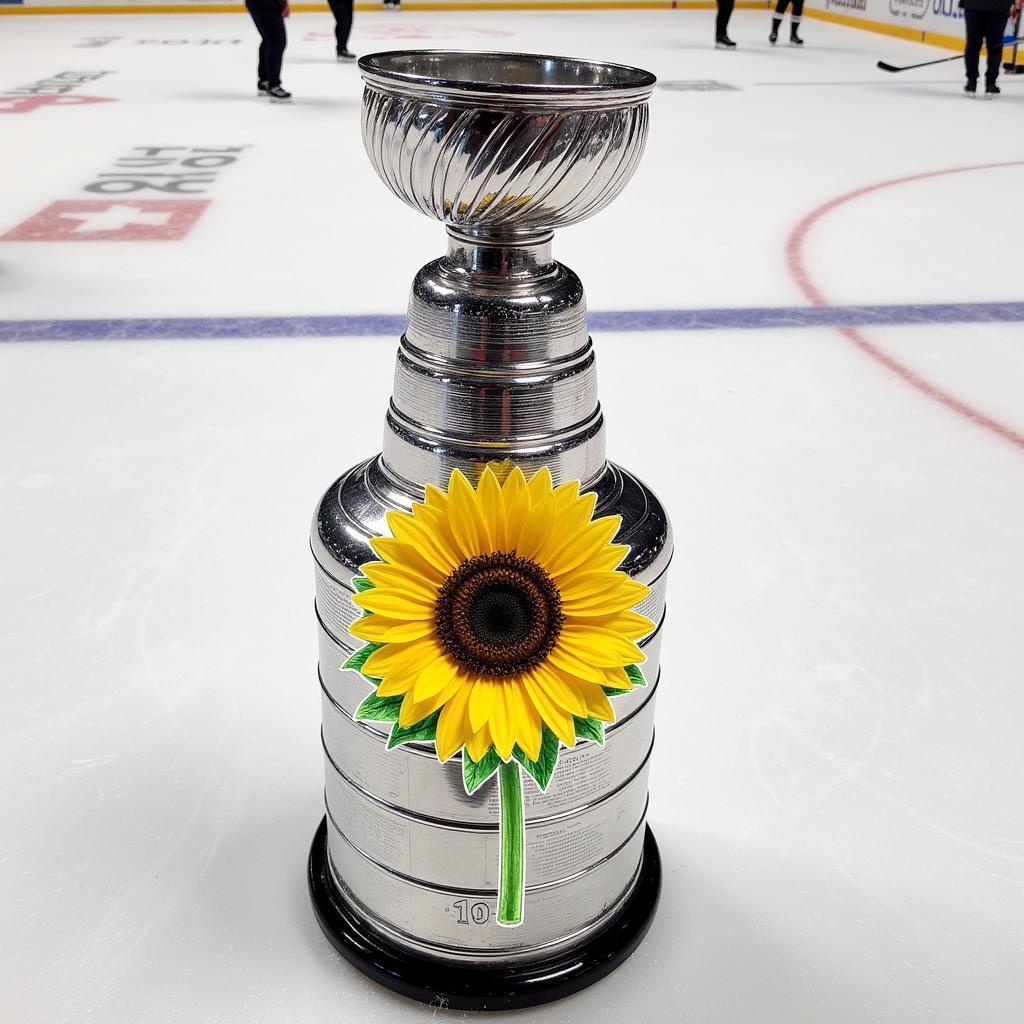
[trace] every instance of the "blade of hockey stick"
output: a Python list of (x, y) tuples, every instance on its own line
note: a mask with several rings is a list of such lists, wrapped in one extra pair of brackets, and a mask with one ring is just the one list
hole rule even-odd
[(959, 54), (955, 56), (906, 66), (895, 66), (883, 61), (877, 61), (877, 67), (881, 70), (892, 73), (896, 73), (919, 68), (963, 59), (963, 54)]

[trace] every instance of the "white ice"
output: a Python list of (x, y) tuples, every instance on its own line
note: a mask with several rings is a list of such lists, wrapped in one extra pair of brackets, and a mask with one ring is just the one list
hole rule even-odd
[[(728, 1024), (1018, 1024), (1024, 1004), (1024, 631), (1021, 592), (1024, 562), (1024, 330), (1019, 322), (859, 327), (859, 346), (832, 326), (597, 335), (610, 453), (651, 483), (669, 506), (676, 530), (650, 814), (666, 866), (661, 910), (643, 947), (614, 977), (568, 1001), (504, 1020)], [(318, 495), (343, 469), (379, 448), (395, 338), (0, 343), (0, 794), (0, 1007), (11, 1023), (424, 1021), (431, 1011), (388, 994), (342, 963), (318, 932), (305, 891), (305, 854), (322, 805), (308, 520)], [(401, 313), (414, 270), (443, 249), (442, 228), (404, 208), (374, 176), (359, 143), (359, 72), (333, 63), (327, 15), (294, 15), (284, 75), (295, 104), (272, 107), (254, 97), (254, 32), (245, 16), (0, 17), (0, 94), (64, 70), (111, 70), (86, 91), (119, 101), (0, 116), (4, 168), (0, 235), (56, 200), (91, 198), (82, 188), (135, 146), (250, 146), (207, 195), (213, 202), (183, 242), (0, 242), (0, 323), (21, 319)], [(358, 14), (352, 45), (360, 53), (409, 45), (555, 52), (641, 64), (666, 81), (717, 80), (733, 90), (656, 92), (649, 149), (629, 189), (598, 218), (556, 236), (556, 255), (582, 275), (593, 311), (809, 305), (785, 255), (796, 223), (829, 200), (885, 180), (976, 164), (1023, 161), (1024, 80), (1006, 80), (998, 102), (965, 101), (955, 65), (884, 77), (875, 60), (908, 63), (944, 53), (808, 19), (805, 50), (767, 46), (767, 13), (735, 15), (736, 53), (710, 50), (711, 12)], [(875, 191), (825, 214), (807, 235), (803, 267), (822, 301), (833, 305), (1019, 302), (1021, 165), (940, 176)], [(99, 50), (75, 46), (92, 35), (117, 37)]]

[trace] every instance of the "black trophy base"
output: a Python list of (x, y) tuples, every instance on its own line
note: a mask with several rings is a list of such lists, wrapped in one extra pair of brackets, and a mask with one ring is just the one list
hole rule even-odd
[(329, 941), (350, 964), (389, 989), (416, 1000), (455, 1009), (478, 1010), (520, 1009), (564, 998), (602, 979), (634, 953), (650, 927), (660, 895), (661, 867), (659, 851), (651, 829), (646, 828), (638, 882), (627, 901), (601, 930), (583, 943), (540, 960), (512, 967), (472, 964), (459, 965), (402, 949), (376, 929), (334, 885), (328, 867), (326, 818), (315, 833), (309, 857), (308, 878), (310, 893), (317, 920)]

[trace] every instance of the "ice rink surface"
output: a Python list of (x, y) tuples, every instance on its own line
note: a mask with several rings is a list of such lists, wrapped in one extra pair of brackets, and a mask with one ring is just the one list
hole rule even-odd
[[(998, 102), (965, 101), (955, 65), (885, 77), (874, 62), (912, 63), (943, 52), (808, 20), (805, 50), (767, 46), (767, 13), (736, 14), (737, 53), (714, 52), (709, 12), (356, 14), (357, 52), (413, 46), (544, 51), (635, 63), (658, 74), (649, 147), (631, 186), (605, 213), (555, 237), (555, 254), (582, 275), (593, 314), (611, 456), (647, 479), (670, 508), (676, 532), (650, 813), (666, 867), (661, 910), (643, 947), (611, 978), (570, 1000), (504, 1020), (725, 1024), (1019, 1024), (1024, 1004), (1024, 543), (1024, 312), (1019, 222), (1024, 178), (1024, 80), (1005, 80)], [(327, 15), (294, 15), (283, 81), (297, 96), (290, 108), (255, 99), (254, 30), (243, 15), (0, 18), (0, 146), (5, 157), (0, 219), (0, 498), (1, 1016), (14, 1024), (415, 1021), (436, 1013), (382, 991), (339, 960), (318, 931), (305, 891), (305, 852), (323, 808), (308, 519), (321, 492), (343, 469), (378, 449), (401, 315), (414, 270), (444, 249), (442, 227), (405, 209), (374, 176), (359, 143), (359, 73), (334, 63)], [(229, 150), (193, 196), (148, 189), (114, 195), (103, 182), (133, 179), (143, 147), (182, 147), (155, 155), (172, 174), (199, 150)], [(72, 72), (84, 75), (71, 96), (111, 100), (27, 106), (19, 89)], [(181, 232), (182, 238), (117, 240), (123, 230)], [(206, 207), (131, 205), (192, 198)]]

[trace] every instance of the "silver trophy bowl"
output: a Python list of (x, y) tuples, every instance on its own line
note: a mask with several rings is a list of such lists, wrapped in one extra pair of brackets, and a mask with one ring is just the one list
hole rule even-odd
[[(327, 814), (310, 851), (310, 888), (319, 922), (339, 953), (366, 973), (403, 994), (459, 1008), (495, 1009), (526, 1006), (567, 995), (601, 978), (629, 956), (643, 938), (657, 905), (661, 865), (647, 822), (647, 773), (652, 753), (671, 531), (663, 506), (643, 483), (605, 458), (605, 436), (582, 283), (550, 253), (553, 230), (593, 215), (615, 198), (629, 180), (644, 148), (653, 75), (633, 68), (549, 56), (403, 50), (364, 57), (363, 139), (379, 176), (400, 199), (446, 224), (449, 251), (416, 273), (408, 300), (408, 327), (400, 339), (382, 453), (356, 465), (332, 484), (317, 507), (310, 539), (315, 562)], [(638, 610), (659, 625), (642, 642), (648, 686), (617, 699), (604, 746), (586, 740), (564, 754), (546, 793), (527, 786), (525, 922), (514, 930), (496, 925), (496, 780), (466, 795), (458, 757), (440, 766), (430, 745), (387, 748), (388, 724), (353, 720), (353, 712), (369, 691), (366, 680), (341, 665), (361, 643), (348, 632), (358, 613), (351, 600), (359, 566), (376, 558), (369, 540), (387, 532), (385, 513), (422, 499), (426, 483), (445, 486), (454, 467), (473, 480), (494, 460), (511, 460), (528, 474), (547, 465), (557, 483), (575, 479), (597, 494), (597, 514), (623, 517), (616, 541), (631, 547), (621, 568), (652, 589)]]
[(655, 83), (654, 75), (633, 68), (553, 57), (500, 53), (464, 53), (440, 51), (406, 51), (365, 57), (360, 65), (366, 85), (363, 107), (363, 139), (369, 159), (384, 182), (407, 204), (461, 232), (481, 236), (540, 235), (591, 217), (615, 198), (628, 182), (643, 152), (648, 126), (647, 100)]

